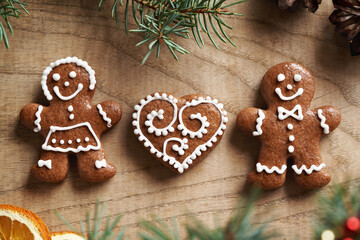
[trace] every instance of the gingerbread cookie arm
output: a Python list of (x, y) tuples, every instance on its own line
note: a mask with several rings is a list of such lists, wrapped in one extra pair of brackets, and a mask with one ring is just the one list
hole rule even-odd
[(341, 116), (340, 111), (336, 108), (329, 106), (324, 106), (314, 110), (314, 113), (318, 118), (320, 122), (319, 124), (323, 131), (323, 134), (328, 134), (338, 127), (341, 121)]
[(114, 101), (107, 101), (96, 105), (97, 110), (101, 118), (102, 118), (105, 129), (105, 130), (117, 124), (121, 118), (122, 114), (122, 110), (120, 104)]
[(44, 110), (48, 107), (45, 107), (39, 104), (33, 103), (32, 103), (25, 106), (21, 109), (20, 115), (20, 119), (23, 124), (24, 125), (30, 129), (33, 129), (34, 132), (38, 132), (42, 130), (43, 128), (41, 122), (42, 119), (44, 119)]
[(237, 119), (237, 125), (239, 129), (249, 135), (258, 136), (262, 135), (263, 131), (262, 127), (264, 119), (265, 119), (265, 110), (263, 110), (256, 108), (245, 108), (238, 114)]

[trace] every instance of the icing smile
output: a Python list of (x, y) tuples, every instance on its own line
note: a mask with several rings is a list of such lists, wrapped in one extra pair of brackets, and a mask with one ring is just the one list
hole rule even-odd
[(287, 97), (283, 95), (280, 88), (276, 88), (275, 91), (281, 100), (287, 101), (292, 100), (297, 97), (303, 94), (304, 91), (303, 88), (299, 88), (297, 92), (291, 96)]
[(78, 86), (77, 90), (71, 95), (69, 96), (63, 96), (60, 92), (58, 87), (56, 85), (53, 89), (56, 95), (62, 100), (66, 101), (71, 99), (75, 97), (83, 88), (83, 84), (79, 83)]

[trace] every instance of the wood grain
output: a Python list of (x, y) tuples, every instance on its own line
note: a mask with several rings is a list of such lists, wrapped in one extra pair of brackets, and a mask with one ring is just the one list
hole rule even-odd
[[(139, 64), (146, 51), (146, 47), (134, 47), (143, 37), (135, 34), (126, 37), (123, 30), (116, 30), (115, 22), (110, 16), (110, 0), (101, 14), (97, 10), (97, 1), (73, 0), (56, 1), (34, 0), (29, 7), (30, 15), (12, 23), (17, 37), (10, 37), (11, 50), (7, 50), (1, 45), (0, 70), (0, 150), (1, 156), (0, 179), (0, 201), (30, 209), (40, 215), (52, 231), (68, 229), (53, 213), (58, 211), (75, 225), (84, 217), (85, 209), (93, 208), (97, 198), (108, 203), (107, 215), (114, 217), (121, 213), (125, 214), (118, 228), (127, 225), (127, 235), (133, 240), (138, 230), (138, 220), (154, 213), (166, 219), (176, 218), (182, 223), (190, 219), (185, 212), (193, 212), (206, 222), (211, 223), (216, 215), (224, 222), (230, 216), (239, 195), (246, 195), (246, 176), (255, 164), (259, 148), (255, 140), (242, 134), (235, 129), (235, 119), (238, 112), (248, 106), (260, 107), (264, 105), (259, 95), (259, 86), (263, 75), (271, 66), (284, 61), (296, 61), (308, 67), (315, 76), (317, 88), (312, 107), (331, 105), (338, 107), (341, 111), (343, 119), (338, 129), (321, 141), (322, 155), (333, 178), (331, 185), (343, 183), (352, 187), (359, 187), (360, 183), (360, 126), (358, 122), (360, 115), (360, 57), (350, 57), (347, 43), (334, 33), (334, 28), (327, 19), (333, 9), (330, 1), (324, 1), (317, 13), (311, 14), (306, 11), (290, 12), (278, 10), (272, 0), (251, 0), (233, 9), (246, 15), (242, 17), (227, 17), (227, 21), (235, 28), (228, 33), (239, 47), (235, 48), (228, 44), (218, 43), (223, 51), (217, 51), (207, 39), (203, 49), (199, 49), (193, 40), (179, 40), (192, 54), (180, 57), (180, 61), (176, 62), (164, 47), (159, 61), (151, 57), (143, 67)], [(29, 169), (38, 159), (42, 138), (19, 124), (18, 115), (21, 107), (31, 102), (46, 103), (40, 85), (42, 71), (51, 61), (67, 56), (76, 56), (85, 60), (96, 70), (98, 81), (94, 103), (112, 99), (121, 103), (123, 108), (123, 118), (113, 130), (103, 136), (102, 141), (109, 159), (119, 168), (116, 176), (108, 182), (97, 184), (89, 184), (80, 180), (73, 162), (68, 178), (58, 185), (40, 183), (29, 177)], [(154, 91), (165, 91), (180, 96), (193, 93), (199, 93), (219, 98), (229, 113), (229, 124), (221, 143), (203, 162), (184, 175), (176, 176), (159, 162), (152, 158), (132, 134), (131, 115), (133, 107), (141, 98)], [(281, 239), (310, 239), (315, 218), (318, 213), (316, 199), (317, 194), (329, 192), (330, 185), (318, 191), (304, 191), (297, 188), (289, 177), (283, 188), (267, 193), (258, 201), (255, 223), (270, 222), (270, 228), (282, 234)]]

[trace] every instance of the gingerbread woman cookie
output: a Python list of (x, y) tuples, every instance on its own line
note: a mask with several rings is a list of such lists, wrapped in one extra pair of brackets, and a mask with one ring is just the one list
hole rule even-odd
[(96, 82), (95, 75), (95, 71), (84, 61), (75, 57), (68, 57), (56, 61), (44, 70), (41, 82), (42, 88), (47, 99), (51, 103), (48, 107), (33, 103), (29, 104), (22, 108), (20, 115), (20, 119), (23, 124), (34, 131), (39, 133), (45, 137), (45, 141), (43, 145), (40, 160), (32, 167), (31, 172), (32, 176), (42, 181), (49, 182), (58, 182), (63, 180), (66, 176), (69, 168), (68, 155), (76, 155), (79, 174), (84, 180), (91, 182), (98, 182), (111, 178), (116, 172), (116, 168), (108, 162), (101, 144), (100, 139), (101, 134), (115, 125), (120, 119), (122, 114), (121, 107), (118, 103), (111, 101), (104, 102), (96, 105), (91, 105), (91, 100), (94, 94)]
[(339, 124), (341, 120), (340, 112), (336, 108), (329, 106), (320, 107), (314, 110), (310, 109), (310, 104), (315, 92), (315, 83), (312, 75), (306, 68), (299, 64), (295, 63), (281, 63), (271, 68), (265, 75), (261, 84), (261, 93), (268, 106), (267, 110), (252, 108), (247, 108), (241, 111), (237, 118), (237, 126), (243, 131), (260, 139), (261, 143), (261, 148), (256, 169), (251, 172), (248, 176), (248, 181), (260, 186), (265, 189), (273, 189), (281, 187), (285, 180), (288, 159), (293, 164), (290, 168), (294, 171), (297, 184), (306, 189), (312, 189), (324, 186), (332, 179), (324, 168), (326, 164), (322, 162), (319, 146), (319, 142), (320, 138), (334, 130)]

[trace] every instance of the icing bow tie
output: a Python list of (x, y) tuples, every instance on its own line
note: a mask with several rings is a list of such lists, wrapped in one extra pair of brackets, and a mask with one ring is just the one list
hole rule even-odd
[(100, 160), (96, 160), (95, 163), (96, 168), (100, 169), (101, 168), (106, 168), (107, 164), (106, 160), (104, 159), (103, 158), (100, 162)]
[(290, 111), (282, 107), (278, 107), (278, 118), (279, 120), (283, 120), (290, 116), (298, 120), (302, 120), (303, 118), (302, 110), (301, 105), (297, 105), (291, 110)]
[(46, 166), (49, 170), (50, 169), (52, 168), (52, 164), (51, 160), (39, 160), (38, 163), (38, 167), (42, 167)]

